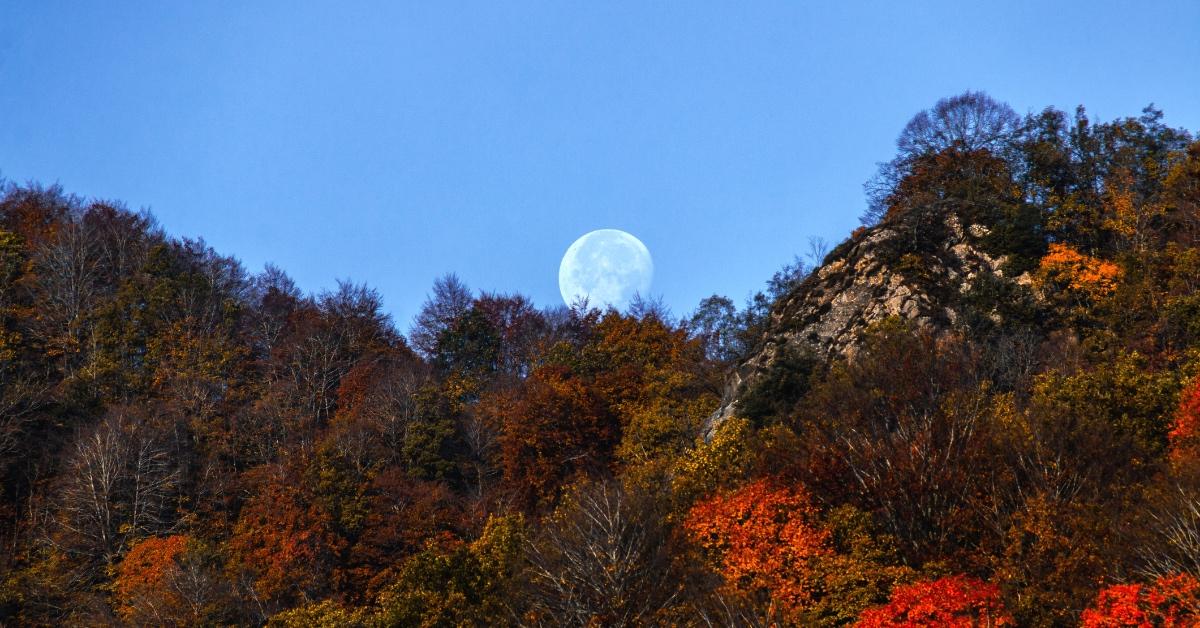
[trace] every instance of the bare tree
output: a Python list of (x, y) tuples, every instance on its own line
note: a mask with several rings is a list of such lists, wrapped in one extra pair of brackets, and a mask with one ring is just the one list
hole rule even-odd
[(919, 112), (906, 125), (897, 141), (899, 156), (906, 159), (920, 155), (934, 153), (956, 145), (967, 151), (985, 149), (999, 153), (1018, 130), (1020, 118), (1009, 105), (995, 100), (983, 92), (967, 91), (956, 96), (940, 99), (932, 109)]
[[(85, 225), (75, 221), (68, 221), (63, 224), (54, 241), (39, 250), (35, 258), (41, 301), (46, 304), (39, 318), (39, 333), (49, 345), (60, 350), (65, 357), (80, 353), (88, 329), (87, 322), (101, 294), (102, 270), (100, 254), (95, 245), (94, 239)], [(69, 374), (75, 365), (68, 359), (66, 366)]]
[(268, 357), (279, 341), (286, 328), (288, 317), (301, 302), (302, 294), (291, 278), (282, 270), (271, 264), (267, 264), (262, 272), (251, 279), (249, 301), (252, 305), (247, 318), (254, 350), (259, 357)]
[(175, 489), (177, 471), (171, 463), (165, 447), (139, 430), (139, 424), (118, 409), (91, 429), (81, 432), (70, 451), (59, 499), (59, 526), (61, 533), (55, 542), (76, 555), (81, 555), (100, 564), (112, 564), (131, 540), (160, 533), (170, 528), (170, 501)]
[(658, 295), (643, 296), (640, 292), (635, 292), (626, 310), (627, 315), (637, 319), (654, 318), (665, 323), (671, 319), (672, 315), (662, 296)]
[(470, 308), (473, 298), (470, 290), (455, 274), (451, 273), (435, 280), (432, 295), (427, 297), (414, 321), (410, 334), (410, 341), (415, 349), (428, 358), (435, 352), (439, 336), (458, 318)]
[(1169, 576), (1182, 573), (1200, 577), (1200, 495), (1195, 490), (1178, 485), (1175, 491), (1168, 499), (1168, 503), (1152, 514), (1151, 532), (1153, 541), (1142, 548), (1143, 573), (1153, 578)]
[(896, 142), (898, 153), (892, 161), (878, 163), (878, 172), (863, 185), (869, 205), (860, 220), (866, 225), (878, 223), (887, 212), (887, 200), (902, 179), (907, 175), (914, 160), (923, 155), (933, 154), (952, 147), (966, 151), (987, 150), (998, 156), (1005, 156), (1010, 142), (1020, 129), (1020, 118), (1009, 105), (995, 100), (985, 93), (969, 90), (959, 95), (939, 100), (932, 109), (920, 111), (906, 124)]
[(830, 245), (828, 241), (821, 237), (811, 235), (808, 239), (808, 251), (806, 254), (810, 268), (814, 271), (822, 265), (825, 258), (828, 254), (830, 250)]
[(673, 572), (665, 546), (665, 530), (649, 499), (629, 493), (613, 481), (600, 481), (580, 487), (565, 501), (530, 548), (532, 571), (530, 601), (540, 624), (560, 626), (632, 626), (652, 623), (656, 614), (671, 606), (682, 594), (682, 582)]

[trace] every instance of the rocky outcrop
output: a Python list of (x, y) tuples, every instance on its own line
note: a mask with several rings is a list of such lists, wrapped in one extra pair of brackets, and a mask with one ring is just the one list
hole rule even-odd
[(756, 352), (729, 375), (721, 408), (709, 419), (709, 431), (722, 420), (738, 412), (739, 396), (754, 385), (788, 349), (808, 352), (821, 362), (853, 355), (862, 332), (873, 323), (893, 316), (939, 332), (951, 328), (960, 320), (959, 299), (983, 276), (1010, 282), (1026, 282), (1028, 277), (1004, 277), (1005, 257), (989, 255), (980, 244), (989, 231), (981, 225), (962, 226), (955, 214), (947, 214), (935, 231), (944, 236), (940, 245), (915, 247), (912, 242), (922, 236), (903, 226), (879, 226), (858, 232), (832, 252), (821, 267), (775, 304), (769, 323)]

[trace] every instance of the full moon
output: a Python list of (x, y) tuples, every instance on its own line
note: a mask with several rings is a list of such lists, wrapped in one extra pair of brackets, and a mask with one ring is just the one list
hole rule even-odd
[(643, 243), (631, 234), (615, 229), (603, 229), (590, 232), (577, 239), (567, 250), (562, 259), (559, 271), (559, 287), (564, 302), (571, 305), (581, 298), (586, 298), (591, 307), (624, 309), (637, 293), (647, 297), (653, 274), (653, 262), (649, 251)]

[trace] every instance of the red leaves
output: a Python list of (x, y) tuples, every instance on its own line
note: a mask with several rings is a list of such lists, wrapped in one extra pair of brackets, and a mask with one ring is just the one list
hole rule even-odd
[(531, 505), (539, 499), (552, 495), (558, 486), (577, 472), (599, 468), (609, 459), (620, 433), (617, 419), (585, 379), (561, 367), (546, 366), (538, 369), (527, 379), (522, 390), (515, 395), (499, 394), (486, 397), (480, 410), (501, 427), (500, 448), (506, 482), (519, 494), (521, 501)]
[(828, 546), (828, 533), (812, 525), (817, 512), (807, 491), (799, 486), (782, 486), (767, 478), (750, 483), (732, 494), (714, 496), (693, 506), (683, 526), (691, 539), (716, 561), (718, 571), (729, 587), (744, 593), (766, 593), (772, 600), (788, 609), (799, 608), (811, 600), (814, 594), (808, 581), (813, 559), (833, 553)]
[(345, 546), (345, 541), (336, 534), (331, 515), (295, 485), (295, 479), (264, 470), (263, 484), (243, 508), (229, 542), (230, 550), (243, 572), (250, 577), (258, 595), (272, 601), (289, 601), (295, 598), (313, 597), (327, 591), (335, 559)]
[(997, 586), (968, 576), (956, 575), (920, 582), (895, 588), (887, 605), (863, 612), (856, 626), (860, 628), (915, 628), (929, 626), (962, 627), (993, 627), (1014, 625), (1013, 620), (1004, 609)]
[(1200, 621), (1200, 582), (1185, 573), (1160, 578), (1150, 585), (1136, 584), (1122, 584), (1110, 586), (1101, 591), (1092, 607), (1084, 611), (1081, 618), (1083, 628), (1102, 628), (1132, 626), (1140, 628), (1196, 626)]
[(1178, 463), (1188, 460), (1196, 460), (1200, 451), (1200, 378), (1196, 378), (1182, 393), (1179, 406), (1176, 412), (1171, 429), (1168, 435), (1172, 461)]

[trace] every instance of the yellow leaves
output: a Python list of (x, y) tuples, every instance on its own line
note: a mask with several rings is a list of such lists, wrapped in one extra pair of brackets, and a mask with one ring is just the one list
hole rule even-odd
[(324, 600), (319, 602), (310, 602), (306, 604), (283, 612), (271, 617), (267, 624), (270, 628), (344, 628), (368, 625), (368, 615), (365, 610), (347, 608), (331, 600)]
[(701, 439), (694, 448), (686, 452), (677, 462), (672, 480), (673, 491), (688, 502), (701, 495), (711, 493), (739, 479), (753, 457), (753, 430), (751, 422), (739, 417), (730, 417), (717, 427), (710, 441), (705, 442)]
[(1115, 185), (1108, 188), (1106, 192), (1108, 202), (1109, 214), (1103, 222), (1103, 226), (1127, 238), (1132, 238), (1136, 235), (1139, 224), (1137, 207), (1129, 184), (1127, 175), (1120, 181), (1126, 185)]
[(1123, 274), (1121, 268), (1114, 263), (1083, 254), (1068, 245), (1060, 243), (1050, 243), (1048, 252), (1041, 260), (1038, 271), (1039, 278), (1044, 285), (1055, 285), (1091, 298), (1099, 298), (1107, 296), (1116, 291)]
[(1105, 194), (1106, 211), (1102, 226), (1116, 234), (1135, 250), (1142, 251), (1146, 249), (1151, 226), (1155, 221), (1166, 215), (1166, 208), (1162, 203), (1151, 200), (1138, 198), (1135, 192), (1133, 179), (1128, 171), (1120, 170), (1112, 176), (1106, 187)]
[(22, 240), (14, 233), (0, 229), (0, 306), (4, 305), (4, 299), (8, 293), (11, 283), (22, 273), (24, 264), (24, 254)]
[(476, 555), (485, 573), (492, 574), (506, 574), (516, 567), (521, 559), (528, 532), (524, 517), (520, 513), (507, 515), (490, 515), (479, 538), (470, 544), (470, 551)]

